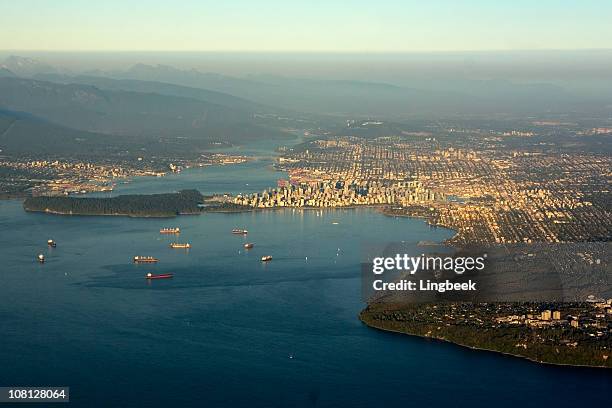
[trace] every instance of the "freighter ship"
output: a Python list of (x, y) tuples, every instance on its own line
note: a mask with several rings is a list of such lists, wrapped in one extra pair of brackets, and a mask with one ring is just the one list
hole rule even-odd
[(180, 249), (187, 249), (191, 248), (191, 245), (188, 243), (172, 243), (169, 245), (171, 248)]
[(157, 274), (147, 273), (145, 277), (145, 278), (149, 280), (154, 279), (165, 279), (172, 278), (174, 274), (170, 273), (162, 274)]
[(233, 235), (234, 234), (239, 234), (244, 235), (248, 234), (248, 230), (244, 229), (240, 229), (236, 228), (232, 230)]
[(133, 259), (134, 263), (157, 263), (159, 260), (156, 258), (149, 256), (135, 256)]
[(164, 228), (160, 229), (160, 234), (180, 234), (180, 228), (176, 227), (174, 228)]

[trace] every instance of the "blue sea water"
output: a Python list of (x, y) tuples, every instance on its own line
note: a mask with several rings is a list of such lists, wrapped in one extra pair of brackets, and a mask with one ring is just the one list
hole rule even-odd
[(180, 173), (170, 173), (161, 178), (151, 177), (139, 177), (129, 180), (119, 181), (113, 192), (96, 193), (89, 195), (104, 197), (122, 194), (150, 194), (171, 192), (183, 189), (197, 189), (204, 195), (228, 193), (232, 194), (260, 192), (271, 187), (276, 187), (278, 179), (287, 177), (286, 172), (276, 171), (273, 167), (273, 161), (268, 158), (262, 158), (243, 163), (230, 165), (217, 165), (185, 169)]
[[(489, 352), (473, 351), (445, 343), (378, 331), (364, 326), (356, 317), (362, 308), (359, 254), (365, 242), (440, 241), (451, 236), (451, 231), (428, 227), (422, 220), (388, 217), (369, 209), (322, 211), (279, 210), (250, 213), (185, 216), (170, 220), (117, 217), (77, 217), (24, 213), (20, 201), (1, 201), (0, 212), (0, 386), (71, 386), (71, 406), (80, 407), (343, 407), (497, 406), (520, 407), (608, 405), (612, 378), (607, 370), (546, 366)], [(270, 162), (264, 159), (237, 166), (218, 166), (196, 169), (163, 179), (143, 178), (118, 187), (117, 193), (173, 191), (182, 188), (199, 188), (203, 193), (256, 191), (274, 183), (280, 174), (269, 169)], [(133, 265), (133, 255), (152, 255), (161, 259), (158, 265)], [(174, 279), (148, 282), (143, 277), (148, 272), (174, 272)], [(158, 229), (167, 226), (179, 226), (183, 232), (179, 238), (158, 235)], [(191, 242), (192, 250), (172, 250), (167, 245), (174, 240)], [(248, 228), (248, 238), (229, 233), (233, 227)], [(33, 257), (44, 252), (48, 261), (40, 266)], [(48, 237), (58, 241), (57, 249), (46, 248)], [(274, 260), (262, 265), (259, 257), (270, 254)], [(241, 247), (245, 241), (256, 243), (250, 252)]]

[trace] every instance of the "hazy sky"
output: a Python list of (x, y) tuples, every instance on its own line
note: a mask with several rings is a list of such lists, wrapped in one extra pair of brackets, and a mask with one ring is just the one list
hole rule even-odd
[(310, 51), (371, 52), (558, 49), (612, 48), (612, 0), (517, 0), (507, 1), (485, 0), (353, 0), (217, 0), (145, 0), (0, 0), (0, 50), (168, 50), (251, 51)]

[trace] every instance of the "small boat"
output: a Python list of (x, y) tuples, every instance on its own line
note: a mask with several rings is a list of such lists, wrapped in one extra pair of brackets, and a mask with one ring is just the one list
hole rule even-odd
[(178, 249), (187, 249), (191, 248), (191, 245), (188, 243), (172, 243), (169, 245), (171, 248)]
[(180, 228), (176, 227), (174, 228), (164, 228), (160, 229), (160, 234), (180, 234)]
[(161, 274), (157, 274), (147, 273), (145, 277), (145, 278), (149, 280), (156, 279), (164, 279), (173, 278), (173, 274), (171, 273)]
[(268, 255), (264, 256), (261, 259), (262, 262), (267, 262), (272, 260), (272, 256)]
[(37, 257), (37, 259), (39, 263), (43, 263), (45, 262), (45, 258), (43, 254), (39, 254)]
[(232, 230), (232, 234), (239, 234), (244, 235), (248, 234), (248, 230), (244, 229), (240, 229), (236, 228)]
[(252, 243), (245, 243), (244, 246), (245, 249), (250, 249), (254, 247), (254, 244)]
[(56, 243), (54, 240), (50, 239), (47, 242), (48, 246), (51, 247), (55, 248), (57, 244)]
[(133, 262), (136, 263), (157, 263), (159, 260), (156, 258), (149, 256), (136, 256), (133, 258)]

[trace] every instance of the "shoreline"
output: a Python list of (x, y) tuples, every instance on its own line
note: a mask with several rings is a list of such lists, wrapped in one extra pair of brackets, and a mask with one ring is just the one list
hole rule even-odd
[(66, 213), (55, 211), (33, 210), (24, 208), (24, 211), (30, 213), (35, 213), (46, 214), (56, 216), (67, 216), (90, 217), (118, 217), (141, 218), (175, 218), (180, 215), (200, 215), (198, 214), (188, 214), (166, 215), (135, 215), (119, 213), (113, 214), (97, 214), (75, 213)]
[[(223, 213), (227, 214), (236, 213), (243, 213), (286, 210), (299, 211), (325, 211), (354, 210), (365, 209), (378, 212), (385, 216), (390, 217), (398, 216), (404, 218), (409, 218), (420, 219), (430, 227), (443, 228), (456, 233), (454, 229), (443, 226), (431, 224), (426, 217), (419, 216), (387, 214), (384, 210), (384, 205), (357, 205), (329, 207), (315, 207), (311, 206), (297, 207), (286, 206), (266, 207), (253, 207), (247, 206), (222, 208), (224, 207), (204, 207), (200, 212), (188, 213), (182, 213), (174, 215), (133, 215), (121, 213), (109, 214), (98, 214), (70, 213), (55, 211), (36, 210), (24, 208), (24, 212), (39, 213), (54, 215), (75, 216), (125, 216), (135, 218), (174, 218), (183, 215), (200, 215), (204, 213)], [(27, 197), (17, 197), (9, 200), (24, 202)], [(447, 241), (443, 241), (435, 244), (440, 245), (444, 245)]]
[(494, 353), (503, 356), (520, 359), (538, 364), (560, 367), (568, 367), (585, 369), (609, 369), (611, 368), (604, 365), (568, 364), (570, 363), (558, 363), (541, 360), (537, 360), (533, 358), (519, 354), (515, 354), (486, 348), (467, 345), (444, 338), (433, 336), (420, 335), (415, 333), (386, 328), (374, 325), (365, 321), (362, 314), (365, 309), (359, 313), (359, 319), (363, 324), (369, 328), (383, 332), (423, 339), (431, 339), (467, 349), (483, 352)]
[[(200, 213), (184, 214), (177, 214), (177, 216), (182, 215), (198, 215), (202, 213), (244, 213), (265, 211), (291, 210), (296, 211), (325, 211), (348, 210), (366, 209), (376, 211), (387, 217), (396, 217), (422, 219), (428, 226), (438, 228), (443, 228), (456, 233), (450, 239), (454, 238), (457, 233), (454, 229), (446, 226), (431, 223), (427, 217), (414, 215), (400, 215), (387, 213), (385, 210), (385, 205), (379, 204), (368, 204), (366, 205), (358, 205), (327, 207), (315, 207), (311, 206), (295, 207), (290, 206), (262, 207), (254, 207), (246, 206), (231, 208), (213, 207), (209, 208), (205, 207)], [(174, 216), (134, 216), (127, 214), (84, 214), (66, 213), (51, 211), (23, 209), (28, 212), (35, 212), (58, 215), (103, 216), (129, 216), (137, 218), (141, 217), (145, 218), (149, 217), (168, 218), (176, 217)], [(25, 201), (25, 197), (15, 198), (11, 200), (21, 201)], [(449, 245), (446, 240), (436, 244), (447, 244)]]
[(416, 218), (423, 219), (425, 223), (431, 227), (437, 227), (446, 229), (454, 232), (453, 236), (439, 243), (441, 244), (455, 247), (456, 238), (460, 236), (460, 232), (451, 226), (436, 224), (432, 222), (431, 216), (423, 215), (394, 214), (387, 211), (386, 212), (384, 208), (380, 210), (385, 216), (393, 217)]

